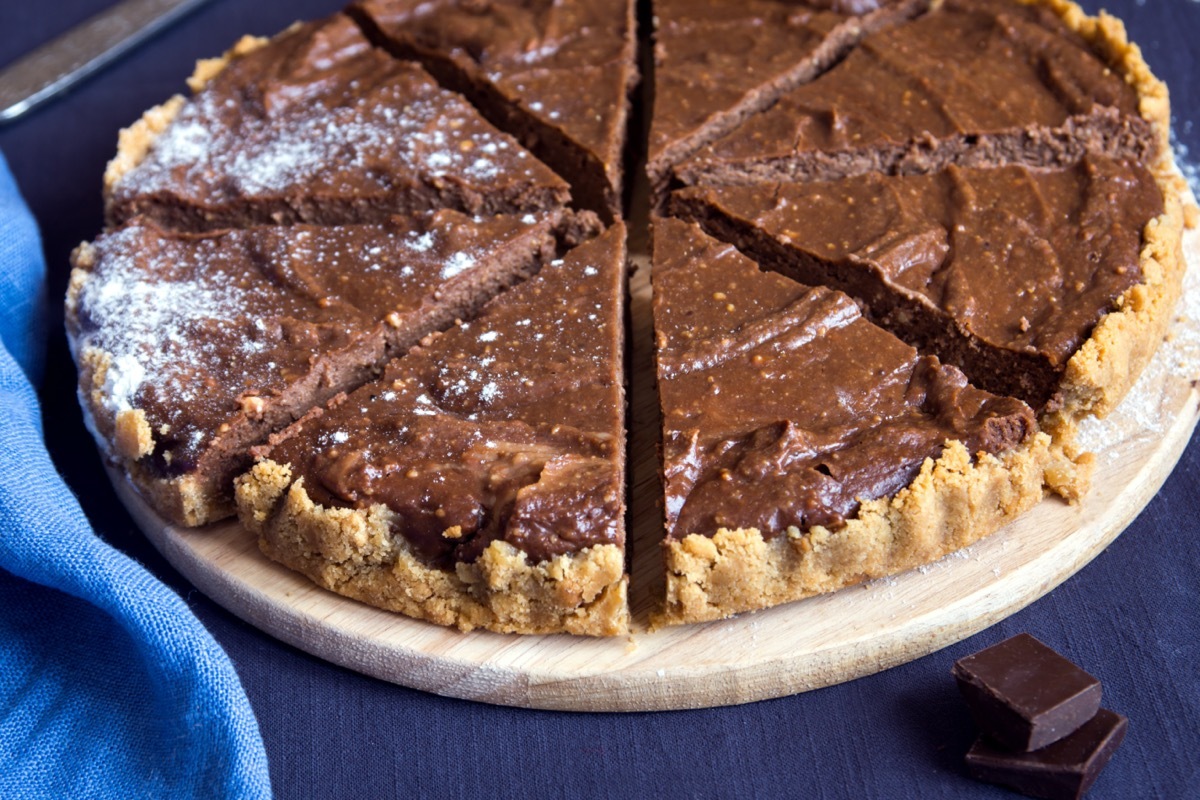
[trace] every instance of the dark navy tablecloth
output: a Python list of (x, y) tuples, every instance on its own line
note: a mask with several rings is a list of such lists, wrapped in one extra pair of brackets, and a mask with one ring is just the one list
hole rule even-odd
[[(1200, 798), (1200, 442), (1195, 439), (1160, 493), (1119, 539), (1085, 569), (1031, 607), (965, 642), (885, 673), (799, 696), (722, 709), (648, 714), (571, 714), (503, 708), (447, 699), (387, 684), (326, 663), (274, 640), (215, 605), (173, 570), (144, 539), (109, 487), (90, 437), (81, 423), (57, 300), (66, 288), (69, 250), (101, 228), (100, 180), (120, 127), (179, 90), (197, 58), (219, 54), (242, 33), (271, 34), (297, 18), (311, 18), (337, 9), (341, 0), (218, 0), (65, 97), (0, 130), (0, 144), (41, 226), (50, 273), (47, 372), (42, 392), (50, 451), (101, 534), (176, 589), (231, 656), (259, 720), (276, 795), (282, 798), (419, 797), (641, 797), (1000, 798), (1014, 795), (967, 779), (960, 764), (973, 730), (949, 675), (952, 660), (1020, 631), (1029, 631), (1086, 667), (1104, 682), (1105, 704), (1131, 718), (1130, 735), (1089, 798)], [(1200, 31), (1200, 3), (1193, 0), (1113, 0), (1106, 7), (1123, 18), (1157, 74), (1169, 82), (1179, 144), (1200, 158), (1200, 84), (1196, 54)], [(109, 5), (105, 0), (52, 0), (22, 4), (0, 1), (0, 65)], [(1084, 0), (1091, 13), (1101, 4)]]

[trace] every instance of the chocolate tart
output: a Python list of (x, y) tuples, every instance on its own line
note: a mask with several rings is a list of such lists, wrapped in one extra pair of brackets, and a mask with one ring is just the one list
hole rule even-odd
[(239, 519), (259, 536), (263, 552), (327, 588), (374, 605), (465, 630), (480, 627), (502, 632), (613, 635), (627, 629), (624, 508), (625, 458), (623, 352), (626, 261), (623, 226), (618, 224), (490, 303), (478, 318), (431, 338), (387, 367), (381, 379), (314, 411), (256, 451), (261, 461), (236, 483)]
[[(1129, 378), (1089, 386), (1067, 377), (1068, 366), (1106, 314), (1134, 307), (1131, 291), (1165, 294), (1150, 329), (1152, 336), (1164, 329), (1179, 289), (1182, 263), (1161, 252), (1162, 229), (1178, 231), (1178, 203), (1170, 183), (1161, 188), (1152, 173), (1137, 163), (1087, 155), (1072, 167), (1035, 170), (1017, 165), (986, 169), (953, 167), (930, 175), (892, 176), (875, 173), (829, 182), (681, 190), (673, 199), (673, 210), (740, 248), (755, 259), (800, 281), (839, 288), (864, 302), (875, 321), (921, 349), (961, 368), (974, 384), (994, 393), (1017, 396), (1038, 409), (1064, 410), (1075, 418), (1093, 407), (1076, 408), (1076, 397), (1104, 392), (1113, 406), (1140, 372), (1143, 361), (1105, 349), (1104, 358), (1120, 358), (1107, 372), (1123, 371)], [(1164, 190), (1172, 209), (1164, 210)]]
[(224, 58), (202, 63), (191, 83), (198, 93), (189, 101), (177, 96), (122, 133), (118, 153), (105, 175), (108, 223), (116, 225), (139, 214), (175, 228), (199, 230), (252, 224), (380, 222), (392, 214), (451, 208), (473, 213), (509, 213), (560, 207), (570, 200), (568, 185), (506, 134), (497, 130), (459, 95), (442, 89), (419, 65), (396, 60), (373, 47), (349, 18), (339, 14), (324, 21), (298, 24), (270, 40), (244, 38)]
[[(571, 202), (620, 220), (621, 158), (635, 73), (632, 3), (361, 0), (344, 13), (263, 39), (245, 38), (224, 56), (198, 65), (191, 99), (173, 98), (124, 132), (105, 178), (107, 233), (76, 251), (66, 313), (85, 413), (103, 450), (167, 519), (194, 526), (237, 512), (270, 557), (347, 596), (446, 625), (511, 632), (610, 635), (627, 630), (624, 471), (624, 225), (618, 221), (597, 240), (595, 214), (565, 210)], [(659, 1), (649, 163), (655, 209), (699, 222), (657, 219), (654, 235), (655, 319), (664, 432), (666, 600), (658, 624), (717, 619), (924, 564), (990, 533), (1053, 491), (1071, 500), (1085, 491), (1087, 459), (1071, 449), (1075, 421), (1116, 405), (1162, 338), (1182, 285), (1180, 182), (1170, 162), (1167, 95), (1113, 17), (1089, 18), (1068, 0), (747, 0), (741, 3)]]
[(912, 174), (937, 171), (947, 166), (1066, 165), (1089, 153), (1139, 160), (1148, 165), (1168, 156), (1166, 88), (1151, 75), (1137, 47), (1128, 43), (1122, 23), (1106, 15), (1091, 19), (1066, 0), (946, 0), (938, 8), (911, 23), (867, 36), (844, 61), (818, 78), (782, 96), (774, 106), (707, 147), (675, 170), (676, 179), (686, 185), (835, 179), (869, 172)]
[(199, 525), (231, 514), (231, 479), (250, 463), (247, 448), (325, 400), (368, 379), (390, 355), (404, 351), (422, 337), (474, 312), (501, 289), (532, 273), (557, 253), (556, 231), (571, 217), (559, 211), (476, 220), (451, 210), (372, 226), (265, 226), (198, 234), (164, 231), (150, 222), (134, 222), (76, 250), (67, 303), (67, 329), (80, 370), (80, 396), (99, 442), (164, 516), (183, 525)]
[(623, 163), (630, 106), (629, 98), (638, 81), (636, 29), (633, 0), (574, 0), (546, 3), (529, 0), (436, 0), (360, 0), (348, 10), (376, 42), (398, 57), (417, 60), (446, 87), (464, 95), (497, 127), (513, 135), (542, 161), (570, 182), (575, 200), (609, 221), (622, 216)]
[(669, 180), (672, 167), (776, 103), (786, 92), (809, 81), (831, 67), (869, 33), (898, 24), (930, 8), (930, 0), (807, 0), (803, 3), (780, 0), (743, 0), (734, 3), (717, 0), (655, 0), (655, 100), (648, 145), (647, 168), (653, 190), (660, 198)]
[(654, 227), (654, 317), (662, 419), (666, 532), (666, 602), (658, 622), (669, 624), (715, 619), (827, 591), (924, 564), (983, 537), (1041, 501), (1047, 470), (1060, 468), (1029, 407), (1016, 399), (996, 396), (970, 386), (961, 372), (917, 351), (863, 318), (852, 298), (830, 289), (809, 287), (760, 268), (730, 246), (679, 220), (659, 220)]

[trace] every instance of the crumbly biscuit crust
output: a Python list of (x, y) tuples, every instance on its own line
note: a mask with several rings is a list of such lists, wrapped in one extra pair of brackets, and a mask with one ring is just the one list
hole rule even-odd
[(1181, 291), (1186, 264), (1182, 254), (1183, 212), (1181, 198), (1185, 185), (1174, 164), (1170, 142), (1170, 107), (1167, 86), (1153, 75), (1138, 46), (1130, 42), (1122, 21), (1104, 12), (1091, 18), (1072, 0), (1018, 0), (1026, 4), (1041, 4), (1053, 10), (1138, 92), (1140, 115), (1152, 125), (1158, 142), (1156, 160), (1149, 166), (1163, 195), (1164, 212), (1145, 226), (1140, 264), (1144, 282), (1128, 289), (1116, 302), (1112, 311), (1102, 318), (1087, 342), (1069, 360), (1060, 390), (1061, 406), (1043, 416), (1042, 425), (1069, 449), (1076, 423), (1090, 415), (1105, 416), (1120, 403), (1153, 355), (1172, 320)]
[(271, 558), (303, 574), (322, 587), (375, 606), (466, 631), (481, 628), (503, 633), (565, 633), (602, 636), (621, 634), (628, 630), (627, 581), (622, 550), (614, 545), (601, 545), (539, 563), (529, 563), (523, 552), (502, 541), (494, 541), (474, 564), (459, 563), (453, 573), (427, 566), (412, 553), (402, 535), (395, 532), (395, 514), (381, 503), (363, 509), (327, 508), (312, 502), (301, 479), (293, 481), (290, 467), (265, 459), (236, 482), (236, 500), (242, 525), (259, 536), (261, 550)]
[(857, 517), (836, 531), (818, 525), (805, 533), (794, 527), (767, 539), (759, 529), (721, 529), (712, 537), (692, 534), (680, 540), (669, 540), (664, 544), (667, 584), (664, 608), (653, 620), (657, 626), (721, 619), (740, 612), (765, 608), (911, 569), (969, 545), (1000, 528), (1041, 501), (1048, 470), (1056, 472), (1059, 480), (1068, 481), (1073, 466), (1052, 448), (1048, 435), (1039, 433), (1019, 447), (998, 457), (982, 453), (974, 462), (961, 442), (950, 441), (939, 460), (927, 459), (916, 480), (893, 497), (864, 502)]

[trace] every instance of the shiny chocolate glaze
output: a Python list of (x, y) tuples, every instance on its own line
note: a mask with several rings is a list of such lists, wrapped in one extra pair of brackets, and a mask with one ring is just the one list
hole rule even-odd
[(958, 370), (925, 356), (864, 319), (854, 301), (839, 292), (802, 285), (780, 275), (762, 271), (730, 245), (711, 239), (696, 226), (676, 220), (659, 220), (654, 229), (654, 309), (663, 422), (663, 456), (668, 536), (713, 535), (718, 529), (757, 528), (767, 538), (817, 525), (839, 527), (856, 513), (862, 500), (889, 496), (910, 483), (927, 458), (938, 458), (947, 440), (961, 440), (971, 452), (1000, 452), (1024, 440), (1036, 428), (1032, 412), (1022, 402), (973, 389)]
[(622, 365), (625, 258), (623, 226), (618, 225), (542, 269), (538, 275), (493, 301), (478, 318), (432, 338), (405, 356), (390, 363), (381, 379), (306, 417), (276, 437), (259, 454), (289, 465), (317, 503), (354, 508), (382, 503), (396, 513), (395, 528), (427, 562), (444, 567), (476, 559), (492, 540), (506, 540), (538, 561), (596, 544), (624, 542), (624, 398)]

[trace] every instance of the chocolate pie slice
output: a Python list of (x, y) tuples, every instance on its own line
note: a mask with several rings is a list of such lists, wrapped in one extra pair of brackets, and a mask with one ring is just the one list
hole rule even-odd
[[(995, 393), (1018, 397), (1038, 409), (1067, 409), (1072, 416), (1116, 405), (1134, 381), (1165, 330), (1180, 291), (1183, 266), (1170, 244), (1178, 240), (1180, 221), (1175, 189), (1135, 162), (1088, 156), (1069, 168), (1035, 170), (1019, 166), (978, 169), (952, 167), (932, 175), (890, 176), (876, 173), (828, 182), (680, 190), (672, 207), (764, 264), (802, 282), (836, 287), (865, 302), (872, 320), (923, 350), (961, 368), (975, 385)], [(1102, 317), (1117, 313), (1091, 347)]]
[(398, 57), (418, 60), (445, 86), (464, 95), (497, 127), (515, 136), (540, 159), (571, 183), (574, 198), (583, 206), (610, 220), (622, 217), (622, 164), (630, 107), (629, 96), (638, 81), (636, 31), (633, 0), (434, 0), (361, 0), (349, 9), (373, 39)]
[(80, 395), (99, 442), (164, 516), (182, 525), (198, 525), (230, 514), (232, 478), (251, 463), (247, 448), (337, 393), (364, 382), (391, 355), (403, 352), (420, 338), (469, 315), (500, 290), (530, 274), (556, 254), (558, 228), (568, 234), (578, 223), (560, 211), (476, 220), (451, 210), (374, 225), (346, 226), (268, 226), (195, 234), (165, 231), (143, 220), (106, 234), (76, 250), (67, 304), (68, 331), (80, 370)]
[(783, 0), (655, 0), (655, 108), (649, 135), (647, 168), (654, 191), (661, 194), (668, 181), (671, 167), (769, 107), (784, 93), (809, 81), (836, 63), (866, 34), (898, 24), (928, 9), (930, 0), (806, 0), (800, 3)]
[(662, 453), (665, 497), (667, 598), (659, 622), (669, 624), (711, 620), (828, 591), (926, 563), (989, 534), (1041, 500), (1045, 473), (1055, 460), (1030, 408), (1016, 399), (996, 396), (970, 386), (961, 372), (917, 351), (865, 319), (849, 296), (827, 288), (813, 288), (761, 269), (732, 246), (707, 237), (697, 225), (661, 219), (654, 226), (654, 310), (663, 429)]
[(947, 166), (994, 166), (1000, 164), (1063, 166), (1091, 153), (1152, 163), (1167, 151), (1169, 119), (1166, 89), (1150, 72), (1136, 46), (1129, 44), (1120, 21), (1106, 15), (1087, 17), (1074, 4), (1058, 0), (1024, 3), (1007, 0), (946, 0), (940, 7), (912, 22), (868, 36), (841, 63), (818, 78), (782, 96), (773, 107), (702, 150), (675, 171), (684, 185), (823, 180), (867, 173), (908, 174), (935, 172)]
[(238, 518), (254, 533), (266, 554), (327, 588), (374, 605), (465, 630), (479, 627), (502, 632), (612, 635), (626, 630), (623, 342), (626, 262), (623, 226), (618, 224), (493, 301), (478, 318), (424, 341), (408, 355), (391, 362), (380, 379), (309, 414), (256, 451), (261, 461), (237, 483)]
[(189, 102), (177, 96), (122, 133), (119, 151), (105, 175), (108, 222), (113, 225), (139, 215), (173, 227), (198, 230), (250, 224), (380, 222), (395, 214), (449, 208), (475, 213), (510, 213), (559, 207), (570, 201), (569, 186), (509, 136), (497, 130), (460, 96), (441, 88), (419, 65), (398, 61), (372, 46), (348, 17), (339, 14), (324, 21), (297, 24), (270, 40), (244, 38), (225, 58), (201, 63), (191, 83), (198, 91)]

